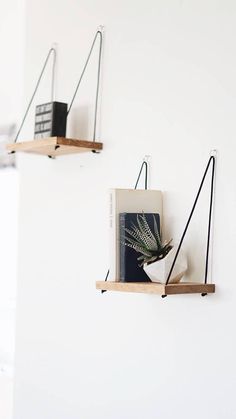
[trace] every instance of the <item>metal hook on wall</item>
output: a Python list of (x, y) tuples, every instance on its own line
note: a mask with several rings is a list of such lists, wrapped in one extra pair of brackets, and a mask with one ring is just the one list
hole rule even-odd
[(137, 189), (138, 184), (143, 170), (145, 170), (145, 190), (149, 189), (148, 188), (148, 171), (149, 165), (150, 155), (145, 155), (143, 159), (143, 160), (138, 176), (134, 189)]

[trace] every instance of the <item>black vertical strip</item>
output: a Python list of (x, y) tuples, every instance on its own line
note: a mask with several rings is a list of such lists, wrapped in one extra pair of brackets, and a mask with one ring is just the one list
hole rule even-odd
[(209, 214), (208, 227), (207, 244), (206, 255), (205, 274), (205, 285), (207, 282), (208, 270), (209, 252), (210, 241), (211, 231), (212, 213), (213, 200), (214, 190), (214, 185), (215, 167), (215, 159), (212, 155), (212, 169), (211, 186), (210, 199)]
[(97, 78), (97, 84), (96, 91), (95, 104), (94, 123), (93, 141), (95, 142), (96, 140), (96, 136), (97, 118), (98, 100), (100, 83), (101, 67), (102, 49), (103, 40), (101, 31), (98, 31), (99, 37), (100, 35), (99, 55), (98, 61)]

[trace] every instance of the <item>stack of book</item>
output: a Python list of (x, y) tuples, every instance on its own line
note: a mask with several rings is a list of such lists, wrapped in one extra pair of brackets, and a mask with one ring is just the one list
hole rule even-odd
[(130, 227), (137, 222), (137, 214), (145, 214), (148, 223), (153, 229), (153, 214), (155, 218), (160, 231), (161, 230), (162, 216), (162, 192), (157, 190), (144, 190), (122, 189), (112, 189), (110, 192), (110, 274), (109, 278), (114, 281), (135, 282), (145, 282), (150, 280), (141, 266), (140, 268), (137, 258), (139, 255), (135, 250), (129, 247), (124, 244), (125, 229)]

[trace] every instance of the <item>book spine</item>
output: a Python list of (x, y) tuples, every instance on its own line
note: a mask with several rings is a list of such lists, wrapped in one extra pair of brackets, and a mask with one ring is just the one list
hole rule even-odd
[(110, 190), (109, 199), (109, 227), (110, 255), (110, 266), (109, 268), (110, 272), (109, 277), (111, 280), (117, 280), (116, 275), (116, 213), (115, 206), (116, 208), (115, 199), (115, 192), (114, 190)]
[(121, 214), (120, 217), (120, 281), (125, 281), (125, 214)]
[(51, 135), (54, 136), (64, 137), (66, 136), (66, 132), (67, 112), (67, 104), (59, 102), (53, 102), (53, 113), (52, 122)]

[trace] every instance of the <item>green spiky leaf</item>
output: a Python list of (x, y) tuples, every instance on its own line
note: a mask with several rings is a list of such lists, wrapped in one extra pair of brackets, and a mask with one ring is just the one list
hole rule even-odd
[(147, 263), (151, 263), (157, 260), (159, 260), (165, 257), (173, 247), (171, 243), (172, 239), (166, 242), (162, 243), (156, 220), (153, 214), (153, 230), (149, 225), (144, 214), (137, 214), (137, 224), (133, 223), (130, 229), (126, 228), (125, 231), (126, 234), (121, 240), (122, 243), (131, 248), (139, 254), (138, 259), (141, 263), (140, 267)]

